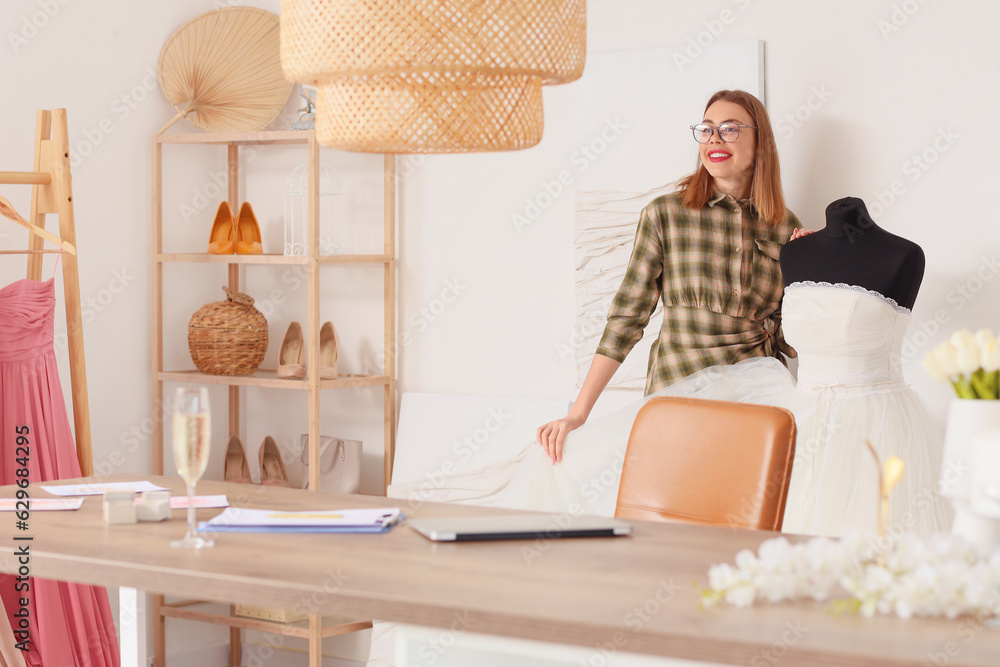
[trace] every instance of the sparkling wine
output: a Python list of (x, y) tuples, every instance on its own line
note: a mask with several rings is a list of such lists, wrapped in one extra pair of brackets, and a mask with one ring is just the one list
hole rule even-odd
[(172, 547), (197, 549), (214, 546), (214, 541), (197, 534), (194, 500), (196, 483), (205, 471), (210, 449), (210, 416), (208, 392), (206, 388), (181, 388), (176, 389), (173, 406), (173, 448), (175, 464), (179, 474), (186, 482), (188, 500), (187, 519), (187, 532), (183, 539), (171, 541)]
[(208, 461), (210, 445), (210, 418), (208, 413), (181, 414), (175, 413), (173, 417), (173, 446), (174, 460), (179, 476), (189, 483), (194, 483), (203, 475)]

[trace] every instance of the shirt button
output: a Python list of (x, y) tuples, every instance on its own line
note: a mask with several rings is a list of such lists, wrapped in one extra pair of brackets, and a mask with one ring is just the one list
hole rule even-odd
[(733, 293), (735, 296), (739, 296), (740, 292), (740, 290), (739, 289), (735, 289), (734, 288)]
[(736, 246), (734, 251), (738, 253), (741, 252), (741, 248), (740, 246)]

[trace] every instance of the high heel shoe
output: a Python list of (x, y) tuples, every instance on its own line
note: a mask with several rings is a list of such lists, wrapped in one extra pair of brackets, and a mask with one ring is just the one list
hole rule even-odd
[(244, 201), (240, 208), (235, 224), (235, 254), (262, 254), (262, 237), (258, 222), (255, 216), (251, 205)]
[(331, 322), (326, 322), (321, 326), (319, 352), (320, 356), (319, 363), (319, 371), (321, 379), (336, 379), (338, 375), (339, 342), (334, 328)]
[(277, 370), (277, 376), (283, 378), (305, 378), (306, 374), (305, 359), (306, 352), (304, 339), (301, 327), (298, 322), (293, 321), (289, 325), (285, 333), (279, 348), (279, 356)]
[(290, 487), (284, 462), (277, 444), (271, 436), (266, 436), (259, 450), (259, 459), (262, 485)]
[(232, 436), (229, 441), (226, 452), (224, 464), (224, 480), (228, 482), (246, 483), (248, 484), (252, 482), (248, 461), (245, 449), (239, 437), (237, 436)]
[(208, 249), (208, 254), (234, 254), (234, 218), (230, 207), (228, 201), (222, 201), (219, 206), (212, 227)]

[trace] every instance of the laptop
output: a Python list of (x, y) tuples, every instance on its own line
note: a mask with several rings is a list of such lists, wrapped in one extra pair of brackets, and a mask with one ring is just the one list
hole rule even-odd
[(432, 541), (466, 541), (520, 539), (550, 539), (568, 537), (610, 537), (630, 535), (632, 528), (630, 524), (616, 519), (588, 515), (546, 514), (516, 514), (468, 517), (411, 518), (407, 522), (411, 527)]

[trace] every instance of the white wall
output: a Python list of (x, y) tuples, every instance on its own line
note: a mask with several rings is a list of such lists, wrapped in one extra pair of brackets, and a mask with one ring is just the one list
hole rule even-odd
[[(990, 208), (1000, 133), (990, 133), (1000, 94), (990, 83), (1000, 61), (994, 33), (1000, 17), (997, 3), (845, 0), (834, 4), (783, 0), (718, 0), (693, 2), (590, 0), (588, 33), (591, 52), (691, 43), (717, 41), (765, 40), (767, 104), (776, 126), (788, 203), (809, 228), (821, 227), (826, 204), (847, 194), (864, 197), (880, 226), (920, 243), (927, 255), (927, 272), (914, 314), (907, 378), (943, 418), (948, 392), (926, 379), (915, 360), (948, 332), (962, 326), (1000, 328), (994, 258), (1000, 235)], [(161, 45), (186, 19), (227, 3), (192, 0), (145, 2), (132, 0), (5, 0), (1, 9), (0, 170), (30, 169), (35, 109), (67, 107), (72, 144), (81, 157), (73, 172), (83, 298), (93, 299), (86, 334), (95, 461), (116, 472), (151, 470), (147, 425), (150, 415), (150, 137), (173, 113), (152, 76)], [(511, 220), (569, 158), (549, 155), (546, 142), (561, 141), (573, 128), (563, 120), (572, 103), (572, 87), (546, 89), (547, 128), (542, 147), (511, 154), (402, 158), (399, 284), (400, 389), (406, 391), (572, 398), (575, 393), (573, 359), (561, 359), (555, 347), (570, 340), (573, 324), (573, 193), (566, 193), (520, 234)], [(380, 278), (367, 273), (337, 276), (324, 309), (346, 339), (344, 365), (356, 373), (381, 354)], [(326, 397), (325, 418), (335, 434), (364, 439), (367, 453), (365, 491), (381, 488), (381, 391), (368, 390)], [(287, 394), (247, 392), (252, 413), (246, 439), (253, 458), (264, 433), (288, 442), (303, 430), (299, 401)], [(298, 156), (285, 152), (267, 163), (255, 161), (245, 186), (269, 234), (279, 227), (284, 178)], [(190, 312), (221, 295), (222, 274), (205, 268), (197, 285), (184, 284), (167, 356), (184, 361), (183, 331)], [(217, 158), (191, 152), (174, 158), (167, 177), (175, 210), (208, 183)], [(288, 290), (290, 302), (271, 315), (271, 366), (287, 321), (303, 319), (304, 290)], [(193, 243), (206, 242), (212, 213), (207, 207), (199, 220), (173, 230)], [(281, 273), (249, 273), (250, 286), (261, 295), (281, 282)], [(0, 285), (24, 275), (21, 260), (1, 256)], [(0, 221), (0, 249), (24, 244), (18, 227)], [(377, 172), (377, 162), (344, 157), (344, 173)], [(22, 212), (29, 211), (27, 188), (0, 187)], [(257, 0), (251, 3), (277, 12), (278, 0)], [(215, 461), (209, 475), (221, 475), (221, 462)], [(664, 184), (682, 175), (663, 173)]]
[[(915, 311), (905, 375), (943, 418), (948, 392), (927, 379), (916, 362), (928, 347), (955, 328), (1000, 327), (1000, 318), (992, 307), (998, 291), (993, 257), (1000, 235), (980, 201), (994, 180), (993, 154), (1000, 137), (976, 131), (972, 124), (985, 121), (1000, 95), (977, 74), (995, 69), (1000, 57), (989, 26), (1000, 14), (996, 4), (971, 2), (940, 3), (847, 1), (840, 4), (750, 0), (680, 2), (607, 0), (589, 2), (589, 45), (592, 53), (687, 43), (696, 59), (699, 43), (761, 39), (765, 42), (767, 104), (777, 133), (787, 202), (809, 228), (821, 228), (826, 204), (845, 195), (862, 196), (880, 226), (920, 243), (927, 255), (927, 271)], [(406, 323), (438, 295), (447, 278), (458, 278), (467, 290), (405, 350), (401, 371), (404, 390), (567, 397), (575, 394), (573, 365), (560, 358), (556, 346), (570, 343), (573, 324), (573, 241), (572, 192), (566, 193), (519, 235), (511, 220), (567, 160), (539, 162), (547, 142), (562, 141), (559, 111), (571, 104), (571, 85), (546, 90), (546, 134), (540, 147), (512, 155), (431, 157), (404, 186), (401, 323)], [(428, 202), (448, 201), (452, 216), (421, 215)], [(682, 175), (663, 173), (664, 184)]]
[[(978, 82), (1000, 59), (988, 29), (1000, 10), (991, 3), (842, 2), (836, 6), (787, 1), (667, 2), (593, 0), (589, 6), (589, 44), (591, 53), (702, 41), (765, 40), (767, 102), (777, 129), (788, 203), (810, 228), (820, 227), (825, 204), (846, 194), (864, 197), (880, 224), (921, 244), (928, 255), (927, 275), (914, 315), (917, 332), (938, 313), (952, 327), (1000, 326), (988, 305), (997, 291), (993, 281), (977, 282), (977, 271), (992, 277), (991, 259), (998, 235), (978, 197), (988, 194), (996, 138), (974, 130), (973, 122), (991, 122), (988, 112), (999, 93)], [(99, 2), (20, 0), (4, 3), (2, 116), (8, 129), (0, 137), (4, 170), (29, 168), (35, 108), (68, 107), (72, 145), (81, 157), (73, 170), (83, 298), (92, 300), (86, 331), (96, 461), (124, 447), (122, 470), (147, 470), (150, 464), (143, 421), (149, 417), (149, 138), (172, 113), (152, 76), (162, 42), (187, 19), (222, 2), (145, 3), (109, 0)], [(561, 165), (537, 159), (552, 144), (573, 130), (560, 121), (573, 102), (572, 85), (546, 89), (547, 129), (541, 147), (516, 153), (401, 158), (399, 309), (401, 390), (572, 398), (573, 366), (555, 352), (572, 334), (572, 192), (566, 193), (532, 225), (518, 232), (511, 220)], [(277, 239), (286, 166), (298, 157), (256, 160), (248, 178), (267, 239)], [(335, 314), (348, 348), (343, 363), (356, 372), (382, 353), (378, 309), (352, 319), (354, 303)], [(179, 205), (195, 203), (197, 185), (204, 193), (219, 160), (194, 151), (168, 162), (167, 189)], [(176, 231), (198, 244), (207, 234), (213, 210), (208, 206)], [(272, 317), (271, 364), (286, 323), (303, 315), (290, 304)], [(218, 296), (213, 275), (204, 290), (177, 308), (179, 318)], [(936, 405), (947, 395), (913, 367), (909, 379)], [(21, 259), (7, 257), (0, 262), (0, 280), (7, 283), (22, 274)], [(252, 274), (248, 278), (258, 298), (282, 277)], [(2, 222), (0, 244), (9, 248), (23, 243), (18, 228)], [(377, 170), (377, 161), (346, 158), (342, 173)], [(1, 188), (22, 211), (28, 211), (27, 188)], [(183, 325), (173, 338), (179, 359), (184, 354)], [(926, 152), (932, 162), (922, 171), (912, 159)], [(378, 276), (356, 279), (368, 292)], [(717, 20), (725, 9), (734, 19), (727, 25)], [(358, 399), (366, 405), (382, 402), (375, 396)], [(277, 1), (256, 4), (277, 11)], [(661, 174), (666, 183), (681, 174)]]

